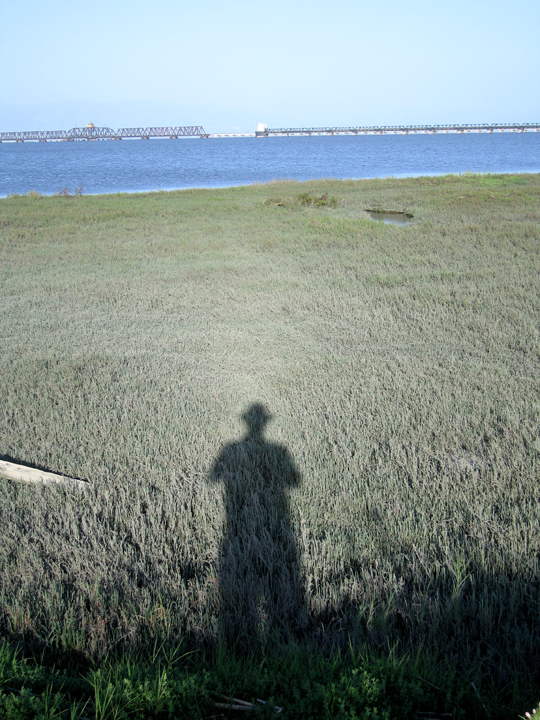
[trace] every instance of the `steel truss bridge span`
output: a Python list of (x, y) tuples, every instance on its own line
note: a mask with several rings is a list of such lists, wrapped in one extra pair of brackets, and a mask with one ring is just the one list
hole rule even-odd
[(293, 136), (330, 135), (371, 135), (394, 134), (404, 134), (473, 133), (484, 132), (488, 133), (499, 132), (517, 132), (540, 131), (540, 124), (528, 123), (524, 124), (487, 124), (465, 125), (425, 125), (403, 126), (374, 126), (352, 127), (284, 128), (268, 128), (262, 131), (257, 131), (255, 135), (259, 137), (278, 136)]
[(11, 132), (0, 132), (0, 142), (17, 142), (36, 141), (40, 142), (55, 141), (79, 141), (164, 138), (176, 139), (182, 137), (193, 137), (208, 138), (207, 134), (202, 126), (157, 127), (137, 128), (122, 128), (115, 131), (109, 127), (91, 127), (76, 128), (66, 131), (33, 131)]

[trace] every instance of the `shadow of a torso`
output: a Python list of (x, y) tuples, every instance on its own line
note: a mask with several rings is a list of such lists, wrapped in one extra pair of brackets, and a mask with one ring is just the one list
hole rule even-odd
[(211, 473), (212, 480), (223, 482), (225, 490), (226, 524), (220, 555), (218, 573), (221, 605), (220, 612), (220, 630), (223, 638), (235, 642), (246, 640), (251, 643), (272, 635), (287, 635), (295, 631), (302, 622), (303, 591), (301, 585), (296, 544), (290, 523), (288, 489), (300, 483), (300, 477), (286, 448), (278, 444), (267, 443), (253, 427), (245, 440), (225, 446), (217, 459)]

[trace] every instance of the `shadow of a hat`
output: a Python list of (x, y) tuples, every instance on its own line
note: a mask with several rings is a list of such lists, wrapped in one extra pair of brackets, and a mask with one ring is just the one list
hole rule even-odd
[(252, 432), (260, 432), (266, 423), (272, 419), (271, 415), (263, 404), (254, 402), (242, 416), (242, 418), (246, 423)]

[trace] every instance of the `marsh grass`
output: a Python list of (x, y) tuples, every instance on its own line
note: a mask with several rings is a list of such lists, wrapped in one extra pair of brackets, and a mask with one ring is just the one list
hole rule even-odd
[(8, 199), (19, 198), (25, 197), (28, 198), (39, 198), (44, 197), (43, 194), (35, 190), (32, 190), (25, 194), (16, 194), (14, 193), (6, 195)]
[[(0, 447), (1, 457), (91, 481), (87, 493), (29, 488), (5, 482), (0, 486), (0, 598), (3, 636), (47, 657), (98, 663), (110, 653), (140, 652), (158, 640), (215, 654), (222, 634), (237, 639), (236, 655), (294, 642), (324, 653), (351, 645), (375, 657), (416, 658), (443, 673), (449, 668), (501, 704), (488, 706), (495, 717), (505, 703), (517, 713), (537, 700), (540, 624), (540, 489), (538, 484), (540, 395), (539, 271), (540, 177), (524, 175), (279, 183), (282, 202), (275, 202), (276, 185), (135, 195), (83, 196), (67, 203), (64, 198), (14, 197), (0, 201), (1, 372)], [(225, 447), (246, 438), (242, 414), (257, 401), (273, 415), (264, 432), (268, 446), (285, 448), (300, 480), (288, 489), (280, 521), (293, 535), (299, 576), (290, 587), (302, 593), (301, 605), (274, 581), (274, 569), (253, 570), (239, 586), (238, 619), (254, 613), (261, 619), (257, 631), (222, 626), (220, 560), (229, 520), (227, 506), (226, 483), (211, 481), (212, 468)], [(372, 223), (364, 208), (401, 208), (415, 217), (409, 228)], [(261, 454), (254, 452), (241, 492), (260, 501)], [(340, 198), (336, 204), (301, 203), (302, 196)], [(241, 567), (242, 543), (230, 547), (232, 567)], [(274, 558), (280, 541), (270, 532)]]
[(309, 207), (315, 207), (320, 208), (325, 207), (336, 208), (340, 203), (340, 199), (334, 196), (330, 197), (325, 193), (319, 196), (312, 196), (307, 191), (294, 197), (274, 197), (266, 199), (263, 203), (263, 206), (288, 208)]

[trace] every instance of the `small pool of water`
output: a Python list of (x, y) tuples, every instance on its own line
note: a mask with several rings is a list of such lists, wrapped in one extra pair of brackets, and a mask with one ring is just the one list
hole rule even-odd
[(393, 224), (401, 226), (406, 226), (411, 224), (412, 214), (401, 212), (366, 210), (371, 220), (388, 224)]

